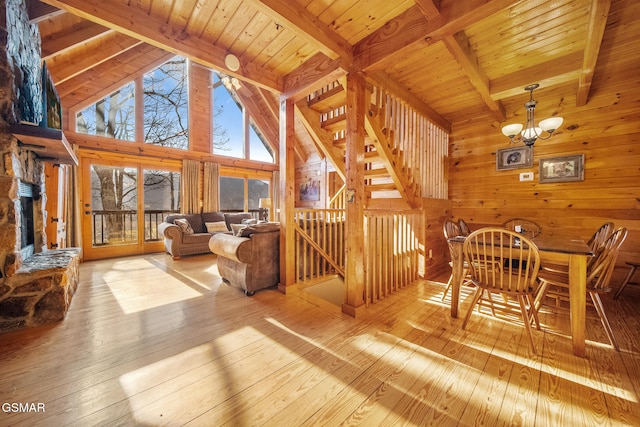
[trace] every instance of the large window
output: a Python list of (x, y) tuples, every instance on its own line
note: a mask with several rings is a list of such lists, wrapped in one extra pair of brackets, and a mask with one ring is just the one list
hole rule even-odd
[[(138, 121), (143, 120), (144, 141), (151, 144), (183, 149), (189, 148), (188, 110), (188, 64), (185, 58), (177, 56), (142, 77), (142, 99), (135, 99), (136, 83), (132, 82), (77, 114), (76, 119), (76, 131), (82, 133), (130, 141), (136, 141), (136, 126)], [(143, 103), (144, 117), (135, 119), (136, 103)]]
[(220, 155), (272, 163), (274, 162), (273, 151), (268, 144), (242, 104), (235, 90), (241, 90), (242, 83), (233, 78), (213, 71), (212, 91), (213, 152)]
[(135, 86), (132, 81), (131, 83), (118, 90), (96, 103), (78, 113), (76, 117), (76, 131), (80, 133), (113, 138), (122, 140), (135, 141)]
[(143, 80), (144, 106), (144, 138), (145, 142), (157, 145), (183, 149), (188, 149), (189, 145), (188, 110), (188, 76), (187, 59), (177, 56), (144, 76)]
[(231, 211), (235, 212), (240, 211), (259, 212), (259, 198), (270, 198), (270, 174), (266, 173), (262, 174), (252, 173), (243, 174), (240, 172), (225, 171), (220, 174), (226, 173), (229, 175), (220, 177), (220, 192), (219, 194), (221, 211)]

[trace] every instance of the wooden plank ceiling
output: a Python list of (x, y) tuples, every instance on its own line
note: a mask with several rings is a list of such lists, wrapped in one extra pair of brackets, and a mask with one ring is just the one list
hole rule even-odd
[[(633, 0), (295, 0), (47, 0), (41, 2), (30, 0), (30, 18), (40, 26), (43, 56), (56, 83), (66, 109), (77, 110), (91, 104), (122, 84), (126, 79), (151, 69), (174, 54), (181, 54), (202, 65), (223, 71), (263, 90), (299, 97), (348, 71), (361, 70), (380, 81), (386, 81), (419, 100), (432, 112), (450, 124), (488, 116), (501, 124), (515, 114), (522, 114), (522, 104), (529, 98), (522, 88), (531, 83), (541, 83), (535, 97), (575, 95), (580, 104), (588, 102), (592, 79), (601, 64), (597, 59), (604, 32), (638, 31), (637, 26), (618, 28), (619, 20), (607, 15), (640, 14), (640, 3)], [(241, 68), (235, 73), (224, 66), (224, 58), (229, 52), (240, 58)], [(543, 116), (554, 114), (549, 109)]]

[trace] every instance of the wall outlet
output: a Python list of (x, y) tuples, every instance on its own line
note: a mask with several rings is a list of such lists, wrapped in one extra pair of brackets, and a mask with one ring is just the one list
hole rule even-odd
[(432, 249), (429, 249), (428, 252), (428, 258), (430, 259), (434, 258), (433, 257)]
[(519, 179), (521, 182), (526, 181), (532, 181), (534, 176), (533, 172), (524, 172), (519, 174)]

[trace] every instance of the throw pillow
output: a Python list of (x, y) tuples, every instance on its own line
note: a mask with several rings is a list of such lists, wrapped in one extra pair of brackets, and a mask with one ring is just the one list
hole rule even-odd
[(174, 224), (179, 226), (184, 234), (193, 234), (194, 230), (186, 219), (176, 219), (175, 221), (174, 219)]
[(205, 226), (207, 230), (208, 233), (220, 232), (224, 232), (228, 231), (225, 221), (218, 221), (216, 222), (205, 222)]
[(247, 228), (247, 225), (239, 224), (231, 224), (232, 229), (234, 237), (235, 236), (241, 236), (242, 233), (245, 228)]

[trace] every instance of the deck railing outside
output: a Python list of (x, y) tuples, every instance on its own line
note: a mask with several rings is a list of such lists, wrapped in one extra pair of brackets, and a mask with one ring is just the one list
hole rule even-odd
[[(132, 244), (137, 242), (138, 230), (138, 211), (134, 210), (92, 210), (93, 236), (93, 246), (95, 247), (113, 244)], [(168, 215), (180, 213), (178, 210), (151, 210), (144, 210), (144, 236), (145, 242), (159, 241), (163, 238), (158, 233), (158, 225), (163, 222)], [(253, 209), (249, 211), (254, 219), (260, 219), (261, 209)], [(237, 213), (240, 211), (234, 210), (228, 210), (222, 212), (233, 213)]]

